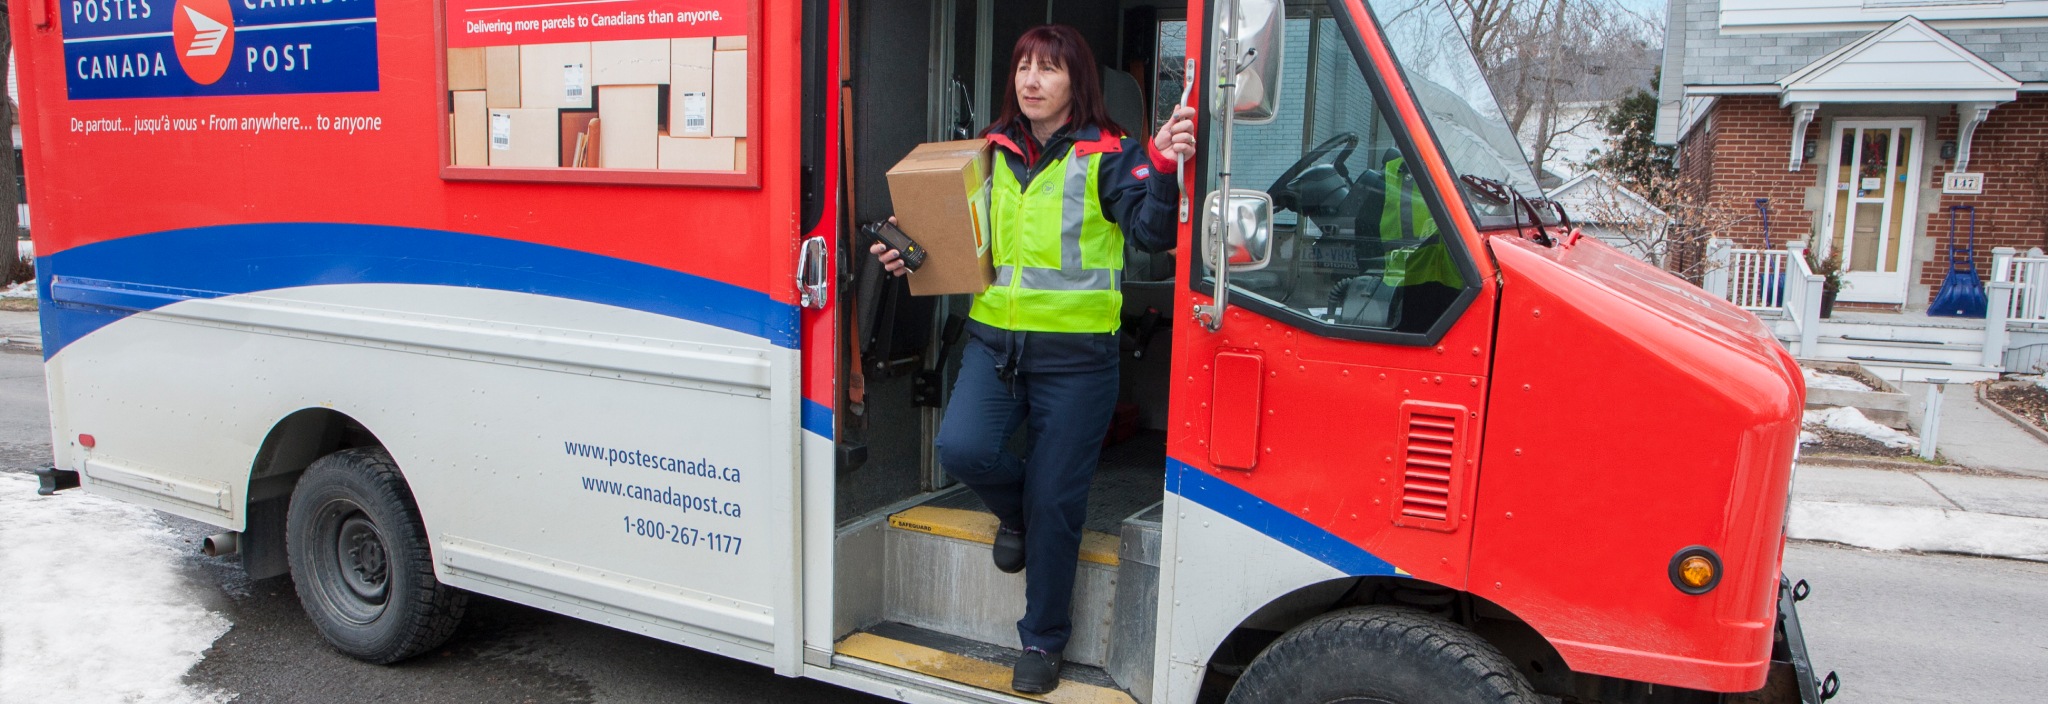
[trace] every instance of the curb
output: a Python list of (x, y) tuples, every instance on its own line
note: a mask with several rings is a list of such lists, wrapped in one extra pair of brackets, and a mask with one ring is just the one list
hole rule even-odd
[(1879, 469), (1916, 472), (1921, 471), (1956, 471), (1956, 465), (1860, 455), (1822, 454), (1801, 455), (1798, 461), (1798, 465)]
[(40, 353), (42, 349), (41, 340), (37, 338), (21, 337), (0, 337), (0, 349), (35, 352)]
[(1890, 506), (1814, 501), (1793, 501), (1785, 534), (1791, 539), (1831, 542), (1878, 550), (1948, 553), (2048, 562), (2048, 519), (2013, 516), (1928, 507)]
[(2044, 443), (2048, 443), (2048, 432), (2009, 411), (1988, 398), (1988, 384), (1975, 384), (1975, 392), (1981, 405), (2027, 432), (2037, 439)]

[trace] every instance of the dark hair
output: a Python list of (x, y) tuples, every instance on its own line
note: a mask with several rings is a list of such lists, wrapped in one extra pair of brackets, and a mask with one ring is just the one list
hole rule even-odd
[(1029, 119), (1022, 114), (1014, 83), (1017, 66), (1033, 56), (1046, 62), (1060, 65), (1069, 77), (1069, 124), (1076, 129), (1088, 126), (1099, 127), (1106, 136), (1121, 137), (1129, 134), (1109, 117), (1103, 96), (1098, 67), (1089, 45), (1076, 29), (1068, 25), (1049, 24), (1032, 27), (1018, 39), (1014, 47), (1000, 115), (981, 133), (985, 135), (1013, 127), (1028, 135), (1030, 131)]

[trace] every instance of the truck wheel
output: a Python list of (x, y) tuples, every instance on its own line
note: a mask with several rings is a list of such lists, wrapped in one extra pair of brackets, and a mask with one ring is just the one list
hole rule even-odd
[(324, 638), (342, 653), (377, 665), (408, 659), (439, 646), (454, 632), (465, 610), (467, 594), (440, 584), (434, 576), (429, 544), (412, 494), (389, 455), (382, 448), (355, 448), (330, 454), (315, 461), (302, 476), (292, 496), (287, 517), (287, 547), (291, 571), (304, 610)]
[(1329, 704), (1340, 702), (1383, 704), (1461, 704), (1494, 703), (1533, 704), (1539, 701), (1529, 683), (1498, 650), (1465, 627), (1410, 609), (1391, 607), (1360, 607), (1331, 613), (1315, 618), (1287, 633), (1254, 659), (1227, 698), (1230, 704)]

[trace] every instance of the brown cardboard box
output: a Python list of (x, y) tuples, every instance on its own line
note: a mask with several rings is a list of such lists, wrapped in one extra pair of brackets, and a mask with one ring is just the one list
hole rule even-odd
[(748, 37), (744, 35), (736, 35), (734, 36), (725, 36), (717, 37), (715, 41), (715, 48), (719, 51), (744, 50), (749, 48), (747, 43)]
[(488, 108), (521, 108), (520, 80), (520, 48), (516, 46), (494, 46), (483, 48), (484, 66), (486, 76), (487, 104)]
[(659, 87), (652, 85), (631, 86), (601, 86), (599, 101), (600, 120), (602, 124), (601, 163), (604, 168), (655, 169), (658, 161), (659, 113)]
[(659, 169), (670, 169), (714, 171), (733, 171), (735, 167), (735, 157), (734, 138), (711, 138), (673, 137), (664, 132), (659, 138)]
[(485, 67), (485, 50), (481, 47), (447, 48), (448, 85), (447, 89), (451, 91), (486, 90), (488, 86), (488, 77)]
[(451, 131), (451, 141), (453, 145), (453, 164), (460, 166), (485, 166), (489, 164), (489, 109), (486, 105), (487, 99), (486, 91), (478, 90), (454, 91), (453, 124)]
[(521, 108), (590, 108), (592, 93), (590, 79), (591, 51), (589, 42), (524, 45), (520, 47), (520, 92)]
[(927, 250), (925, 264), (908, 277), (912, 295), (973, 294), (984, 291), (994, 279), (989, 245), (990, 149), (983, 139), (921, 144), (886, 173), (899, 228)]
[(712, 137), (748, 137), (748, 52), (744, 50), (732, 51), (716, 51), (713, 58), (712, 119)]
[(669, 132), (679, 137), (707, 137), (711, 135), (713, 71), (714, 48), (712, 38), (671, 39)]
[(489, 166), (559, 167), (559, 136), (560, 124), (557, 110), (550, 108), (522, 108), (518, 109), (494, 109), (489, 111)]
[(561, 148), (560, 165), (564, 167), (582, 167), (593, 166), (588, 143), (591, 123), (597, 120), (599, 114), (594, 111), (565, 110), (561, 112), (560, 144)]
[(591, 43), (591, 86), (668, 84), (670, 80), (671, 40), (663, 39), (637, 40), (596, 41)]

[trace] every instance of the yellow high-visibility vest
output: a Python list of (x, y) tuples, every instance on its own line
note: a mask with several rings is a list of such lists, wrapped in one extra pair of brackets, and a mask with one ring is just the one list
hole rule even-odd
[(1119, 226), (1106, 220), (1100, 209), (1097, 172), (1103, 154), (1077, 155), (1071, 145), (1064, 156), (1045, 165), (1026, 191), (1001, 153), (996, 154), (992, 188), (992, 258), (996, 273), (994, 284), (975, 298), (970, 318), (1000, 329), (1030, 332), (1103, 333), (1119, 330), (1122, 296), (1118, 286), (1124, 264), (1125, 238)]
[[(1406, 173), (1405, 158), (1394, 158), (1385, 164), (1385, 201), (1382, 208), (1379, 233), (1382, 240), (1425, 240), (1438, 234), (1438, 228), (1411, 175)], [(1454, 288), (1463, 288), (1462, 277), (1443, 242), (1439, 239), (1426, 245), (1387, 252), (1385, 285), (1405, 286), (1423, 283), (1437, 283)]]

